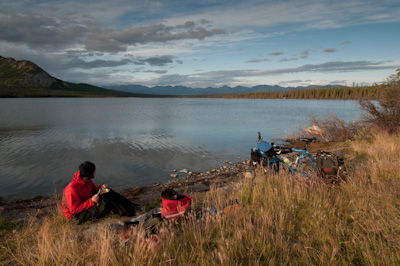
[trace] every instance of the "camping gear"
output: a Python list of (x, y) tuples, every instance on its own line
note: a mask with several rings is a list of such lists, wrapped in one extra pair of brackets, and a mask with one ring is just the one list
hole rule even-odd
[(162, 190), (161, 216), (164, 219), (175, 219), (183, 216), (187, 208), (189, 207), (193, 200), (189, 195), (183, 194), (178, 194), (175, 190), (171, 189), (167, 189), (163, 191)]
[(343, 164), (343, 161), (339, 159), (336, 155), (330, 152), (322, 151), (317, 154), (316, 159), (316, 163), (319, 169), (322, 178), (327, 179), (336, 179), (338, 175), (340, 165)]
[(152, 217), (155, 218), (160, 218), (161, 220), (161, 208), (156, 208), (152, 210)]
[(143, 222), (149, 219), (150, 219), (150, 218), (149, 214), (145, 213), (132, 219), (130, 221), (134, 223), (136, 222), (140, 223), (138, 222)]
[(214, 216), (218, 215), (218, 210), (214, 208), (210, 207), (207, 207), (205, 210), (207, 214), (210, 214), (208, 215)]

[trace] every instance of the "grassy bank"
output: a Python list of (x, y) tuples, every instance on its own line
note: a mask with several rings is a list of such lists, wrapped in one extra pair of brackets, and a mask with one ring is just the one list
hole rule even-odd
[(328, 185), (320, 181), (296, 177), (284, 174), (271, 176), (257, 170), (254, 182), (246, 182), (235, 184), (231, 190), (214, 189), (207, 193), (194, 195), (195, 202), (193, 208), (200, 209), (210, 206), (221, 210), (231, 201), (239, 200), (241, 204), (235, 210), (214, 216), (203, 215), (201, 219), (190, 214), (188, 219), (175, 223), (162, 222), (157, 225), (159, 231), (158, 240), (148, 238), (144, 229), (140, 227), (134, 229), (126, 246), (121, 247), (121, 235), (108, 229), (105, 223), (98, 226), (96, 230), (88, 231), (82, 241), (72, 237), (84, 227), (66, 221), (59, 210), (38, 222), (33, 219), (21, 229), (14, 230), (8, 226), (2, 229), (0, 255), (0, 261), (6, 264), (39, 265), (249, 265), (400, 265), (400, 259), (400, 147), (400, 135), (391, 136), (384, 133), (376, 133), (373, 139), (352, 142), (347, 153), (348, 171), (348, 180), (337, 185)]

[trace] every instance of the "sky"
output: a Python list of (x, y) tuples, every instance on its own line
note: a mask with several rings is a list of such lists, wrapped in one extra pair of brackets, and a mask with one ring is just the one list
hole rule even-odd
[(319, 0), (248, 0), (244, 1), (230, 0), (167, 0), (163, 1), (153, 0), (77, 0), (70, 1), (62, 0), (0, 0), (0, 56), (32, 61), (56, 78), (71, 82), (86, 83), (100, 86), (134, 84), (149, 86), (164, 85), (203, 88), (207, 87), (273, 85), (290, 86), (325, 85), (370, 85), (383, 82), (400, 67), (400, 0), (337, 0), (333, 1)]

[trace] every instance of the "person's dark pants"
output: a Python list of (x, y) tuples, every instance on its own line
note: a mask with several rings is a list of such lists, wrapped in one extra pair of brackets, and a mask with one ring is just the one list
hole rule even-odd
[(92, 207), (79, 213), (74, 215), (73, 218), (77, 220), (81, 223), (90, 220), (101, 218), (106, 216), (110, 214), (116, 214), (122, 216), (135, 216), (135, 212), (134, 205), (127, 199), (111, 189), (108, 193), (101, 194), (99, 202)]

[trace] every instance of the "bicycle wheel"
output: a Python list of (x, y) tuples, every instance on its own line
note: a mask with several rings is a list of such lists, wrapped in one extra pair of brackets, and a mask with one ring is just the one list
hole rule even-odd
[(298, 169), (299, 174), (303, 175), (304, 176), (317, 177), (321, 176), (320, 175), (318, 168), (312, 163), (308, 157), (304, 157), (302, 161), (299, 168)]

